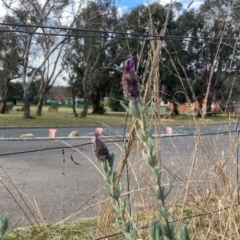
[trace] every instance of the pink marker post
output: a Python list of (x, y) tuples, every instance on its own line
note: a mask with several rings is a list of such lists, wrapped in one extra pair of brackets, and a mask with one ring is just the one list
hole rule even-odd
[(49, 138), (54, 138), (56, 134), (57, 129), (49, 129)]
[(96, 133), (99, 133), (97, 134), (102, 135), (103, 131), (103, 128), (96, 128)]

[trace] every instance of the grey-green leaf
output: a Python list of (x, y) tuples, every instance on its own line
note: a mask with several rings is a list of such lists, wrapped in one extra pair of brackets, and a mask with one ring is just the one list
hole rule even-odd
[(158, 167), (154, 167), (154, 172), (157, 183), (158, 182), (162, 181), (161, 180), (162, 172)]
[(130, 232), (130, 234), (131, 240), (136, 240), (138, 235), (137, 236), (137, 232), (135, 228), (132, 228)]
[(161, 229), (161, 227), (158, 221), (159, 220), (153, 220), (150, 226), (149, 232), (150, 236), (150, 240), (163, 240), (163, 235)]
[(1, 219), (0, 222), (0, 230), (1, 238), (3, 238), (5, 234), (8, 227), (8, 214), (4, 214)]
[(158, 200), (161, 200), (161, 194), (159, 189), (158, 186), (156, 186), (152, 188), (153, 193), (154, 193)]
[(128, 218), (123, 224), (123, 231), (129, 233), (131, 229), (132, 225), (132, 223)]
[(187, 227), (183, 224), (182, 223), (180, 230), (180, 239), (183, 240), (190, 240), (190, 235)]
[(168, 188), (169, 189), (162, 187), (163, 197), (165, 200), (166, 198), (170, 192), (172, 188), (172, 182), (170, 182), (170, 184)]
[(168, 218), (168, 211), (167, 207), (162, 207), (160, 210), (161, 215), (163, 216), (166, 221)]

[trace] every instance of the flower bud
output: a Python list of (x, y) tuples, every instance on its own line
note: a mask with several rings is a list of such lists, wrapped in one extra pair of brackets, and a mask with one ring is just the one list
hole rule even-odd
[(140, 96), (140, 93), (139, 82), (134, 70), (135, 66), (134, 61), (131, 59), (127, 59), (125, 62), (124, 70), (122, 78), (122, 84), (124, 96), (130, 100), (136, 101)]
[(93, 142), (93, 150), (97, 159), (100, 161), (104, 159), (102, 158), (108, 159), (110, 156), (108, 149), (104, 142), (100, 139), (99, 140), (99, 135), (100, 134), (96, 133), (95, 134)]

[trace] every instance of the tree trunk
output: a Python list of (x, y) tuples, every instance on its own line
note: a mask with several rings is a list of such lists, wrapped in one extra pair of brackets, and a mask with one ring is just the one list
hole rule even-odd
[(8, 96), (9, 88), (10, 81), (8, 80), (7, 80), (5, 85), (4, 88), (2, 102), (0, 108), (0, 113), (2, 114), (6, 112), (6, 108), (7, 100)]
[(206, 107), (206, 115), (208, 116), (212, 115), (212, 111), (211, 107), (212, 103), (212, 97), (210, 96), (209, 95), (206, 101), (207, 106)]
[(83, 111), (82, 111), (80, 116), (82, 117), (86, 117), (87, 115), (89, 103), (89, 101), (88, 97), (84, 97)]
[(100, 96), (100, 95), (101, 94), (97, 93), (93, 95), (92, 98), (92, 99), (93, 108), (92, 113), (95, 114), (99, 112), (97, 111), (100, 105), (100, 99), (101, 101)]
[(178, 105), (175, 101), (173, 104), (172, 116), (173, 115), (179, 115)]
[(5, 113), (6, 109), (6, 103), (7, 103), (6, 99), (2, 99), (2, 102), (0, 108), (0, 113), (3, 114)]
[(73, 103), (72, 107), (74, 116), (77, 117), (78, 117), (78, 113), (76, 111), (76, 99), (75, 101), (76, 97), (75, 92), (73, 86), (72, 88), (72, 99)]
[(29, 97), (27, 93), (25, 93), (24, 98), (24, 118), (30, 118), (30, 104)]
[(202, 97), (198, 99), (198, 103), (199, 107), (198, 105), (198, 111), (197, 109), (198, 113), (197, 111), (197, 117), (201, 117), (202, 115), (203, 101), (203, 97)]
[(205, 118), (203, 117), (211, 115), (211, 109), (212, 97), (208, 95), (208, 96), (207, 100), (205, 96), (204, 96), (200, 99), (198, 100), (199, 106), (198, 112), (197, 116), (200, 117)]
[(42, 109), (44, 101), (44, 94), (41, 94), (39, 98), (38, 105), (37, 104), (36, 114), (37, 116), (41, 116), (42, 114)]
[(74, 97), (73, 99), (73, 103), (72, 107), (74, 116), (77, 117), (78, 117), (78, 114), (76, 110), (76, 101)]
[(97, 101), (93, 101), (93, 108), (92, 113), (94, 114), (98, 113), (97, 110), (99, 106), (99, 103)]

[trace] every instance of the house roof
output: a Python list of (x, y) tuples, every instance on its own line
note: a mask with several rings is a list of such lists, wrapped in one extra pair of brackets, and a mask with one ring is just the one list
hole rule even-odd
[(65, 97), (61, 94), (58, 95), (54, 98), (57, 99), (61, 97), (61, 98), (65, 100)]

